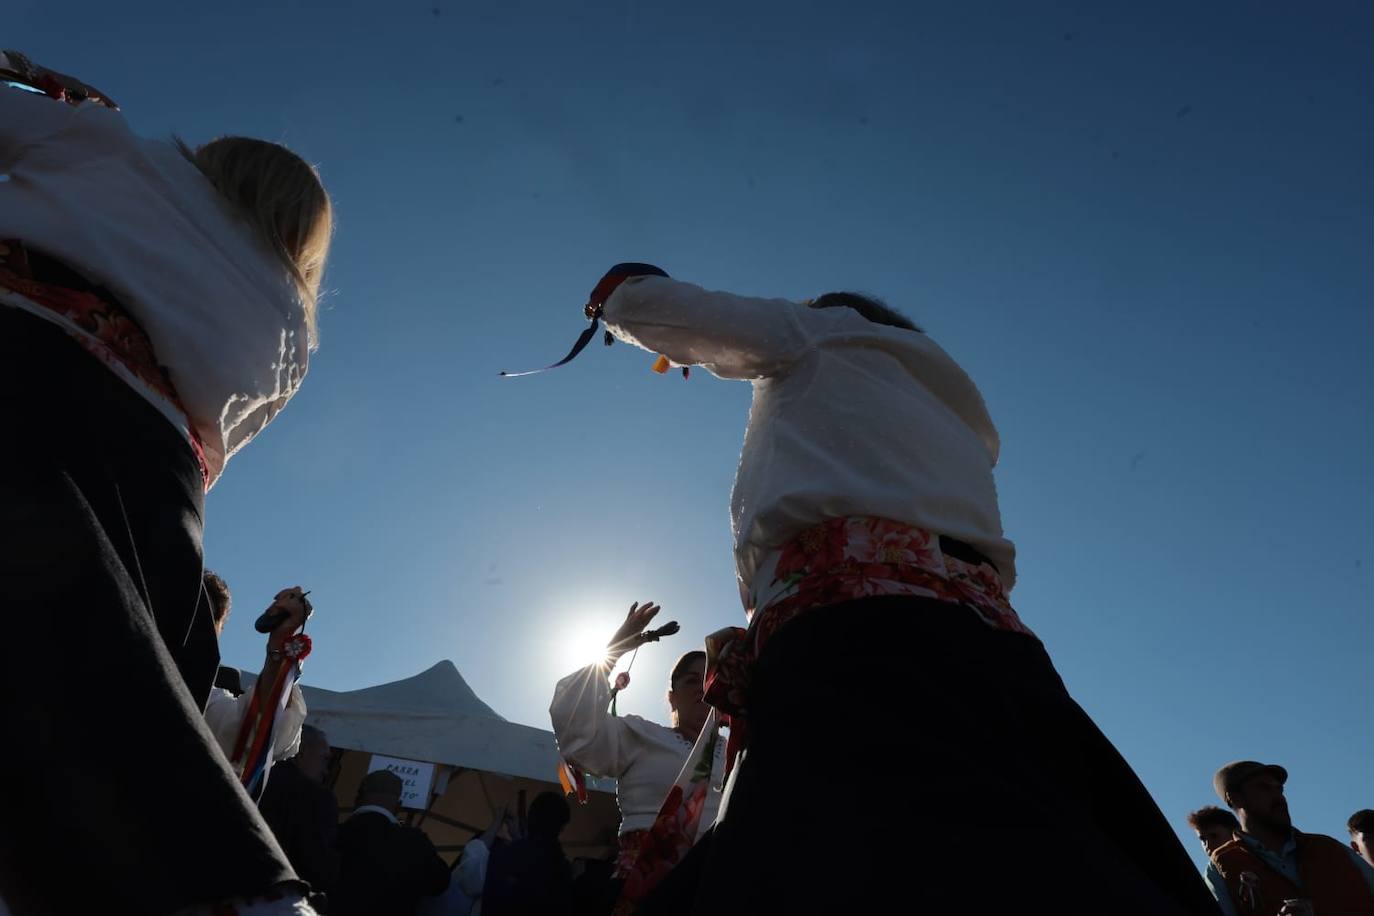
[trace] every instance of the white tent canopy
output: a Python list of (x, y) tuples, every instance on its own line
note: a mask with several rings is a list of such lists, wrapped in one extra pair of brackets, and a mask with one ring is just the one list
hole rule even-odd
[(552, 732), (506, 721), (477, 697), (452, 662), (445, 660), (410, 678), (352, 691), (334, 691), (303, 685), (309, 723), (324, 730), (333, 746), (416, 760), (429, 761), (506, 775), (546, 781), (557, 780), (558, 750)]

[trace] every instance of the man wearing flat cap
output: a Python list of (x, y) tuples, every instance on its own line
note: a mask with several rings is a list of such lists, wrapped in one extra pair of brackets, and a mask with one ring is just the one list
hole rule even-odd
[(1252, 761), (1235, 761), (1219, 769), (1213, 778), (1216, 793), (1236, 814), (1241, 827), (1232, 840), (1213, 850), (1205, 879), (1226, 916), (1374, 916), (1374, 871), (1350, 847), (1329, 836), (1301, 833), (1293, 828), (1284, 791), (1288, 775), (1284, 767)]

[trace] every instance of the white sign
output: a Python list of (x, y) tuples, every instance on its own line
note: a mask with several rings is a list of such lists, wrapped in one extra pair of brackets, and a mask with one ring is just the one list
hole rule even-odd
[(403, 785), (401, 800), (401, 807), (422, 810), (426, 808), (434, 778), (436, 765), (431, 762), (422, 762), (373, 754), (369, 764), (368, 773), (384, 769), (392, 772), (402, 779)]

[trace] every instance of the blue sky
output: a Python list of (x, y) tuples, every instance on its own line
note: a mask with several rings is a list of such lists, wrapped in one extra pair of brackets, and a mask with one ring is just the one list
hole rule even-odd
[[(666, 669), (692, 636), (741, 620), (730, 552), (727, 502), (750, 396), (746, 384), (651, 374), (645, 353), (599, 346), (554, 375), (503, 381), (496, 372), (551, 362), (581, 329), (580, 304), (605, 267), (645, 259), (706, 287), (803, 299), (837, 287), (874, 292), (914, 315), (978, 380), (1003, 436), (999, 485), (1006, 530), (1020, 548), (1019, 612), (1044, 639), (1070, 690), (1132, 763), (1178, 829), (1187, 810), (1212, 801), (1212, 770), (1237, 757), (1285, 763), (1297, 825), (1341, 836), (1346, 815), (1374, 803), (1369, 781), (1374, 489), (1367, 473), (1374, 439), (1374, 258), (1374, 14), (1366, 4), (1160, 4), (638, 3), (67, 3), (10, 0), (4, 42), (110, 92), (140, 132), (202, 140), (230, 132), (281, 140), (319, 164), (339, 214), (320, 349), (298, 399), (230, 468), (208, 501), (207, 561), (231, 583), (238, 609), (223, 645), (227, 662), (255, 667), (262, 648), (250, 622), (278, 588), (300, 582), (318, 602), (307, 682), (342, 690), (404, 677), (449, 657), (486, 701), (510, 719), (545, 727), (552, 684), (612, 631), (633, 599), (657, 599), (686, 633), (643, 654), (621, 708), (663, 720)], [(914, 696), (901, 727), (920, 722)]]

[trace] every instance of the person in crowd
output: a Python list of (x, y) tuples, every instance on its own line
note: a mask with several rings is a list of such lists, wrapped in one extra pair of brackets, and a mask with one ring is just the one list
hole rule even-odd
[(1350, 845), (1370, 866), (1374, 868), (1374, 810), (1368, 809), (1363, 809), (1354, 813), (1348, 820), (1347, 826), (1351, 838)]
[[(1065, 690), (1045, 650), (1009, 603), (1015, 572), (1013, 545), (1003, 534), (993, 473), (1000, 442), (981, 395), (964, 370), (909, 319), (870, 296), (836, 291), (805, 304), (706, 291), (646, 264), (621, 264), (598, 281), (585, 310), (617, 338), (661, 355), (660, 365), (702, 366), (720, 378), (750, 381), (754, 395), (732, 498), (736, 567), (750, 630), (719, 648), (708, 699), (730, 717), (730, 743), (742, 746), (714, 828), (643, 904), (645, 913), (859, 912), (914, 895), (927, 912), (966, 912), (973, 889), (984, 912), (1014, 912), (1038, 905), (1061, 912), (1163, 915), (1214, 912), (1214, 905), (1179, 840), (1131, 769)], [(841, 812), (846, 830), (866, 840), (856, 881), (816, 882), (797, 872), (833, 812)], [(981, 850), (993, 825), (1001, 848), (992, 881)], [(871, 804), (874, 777), (896, 780), (884, 806)], [(1070, 874), (1062, 857), (1069, 847), (1079, 851)]]
[[(203, 571), (201, 601), (202, 607), (197, 609), (197, 614), (208, 612), (217, 641), (222, 637), (232, 605), (232, 595), (225, 581), (215, 572), (207, 568)], [(233, 697), (243, 696), (244, 691), (242, 673), (235, 667), (219, 664), (211, 687), (227, 691)]]
[[(206, 906), (306, 913), (301, 884), (231, 772), (202, 716), (219, 660), (209, 614), (200, 614), (204, 494), (238, 452), (286, 405), (301, 384), (315, 338), (316, 304), (331, 236), (332, 205), (315, 169), (280, 144), (227, 136), (196, 147), (137, 137), (107, 94), (12, 51), (0, 52), (0, 268), (0, 399), (9, 447), (0, 450), (0, 526), (9, 534), (0, 564), (0, 602), (7, 627), (0, 645), (0, 701), (7, 730), (17, 737), (0, 757), (0, 782), (34, 785), (11, 802), (0, 825), (0, 895), (14, 913), (166, 913)], [(193, 802), (196, 814), (169, 827), (165, 811), (149, 803), (149, 761), (156, 761), (158, 797)], [(71, 850), (81, 850), (81, 881), (71, 881)], [(90, 701), (120, 684), (115, 707)], [(32, 773), (49, 773), (60, 760), (62, 777), (32, 782)]]
[(492, 852), (483, 893), (482, 916), (571, 916), (573, 905), (573, 879), (570, 865), (559, 841), (560, 834), (571, 818), (568, 802), (557, 793), (545, 792), (535, 797), (529, 808), (524, 836), (509, 845), (499, 847)]
[(524, 836), (516, 817), (504, 806), (497, 816), (484, 832), (466, 844), (456, 870), (456, 879), (461, 888), (473, 901), (471, 913), (476, 916), (482, 912), (482, 898), (491, 856), (496, 850), (504, 848)]
[(616, 860), (612, 859), (578, 859), (573, 862), (574, 882), (573, 890), (574, 916), (605, 916), (612, 911), (617, 899), (619, 887), (614, 875)]
[(1288, 772), (1281, 766), (1250, 761), (1235, 761), (1224, 766), (1214, 775), (1214, 788), (1223, 801), (1236, 813), (1241, 828), (1231, 840), (1213, 851), (1205, 878), (1225, 916), (1305, 916), (1331, 916), (1337, 914), (1374, 916), (1374, 870), (1358, 853), (1332, 837), (1294, 830), (1285, 793)]
[(509, 806), (503, 806), (486, 830), (469, 841), (464, 847), (458, 861), (455, 865), (448, 890), (441, 896), (422, 899), (419, 907), (418, 916), (480, 916), (482, 909), (482, 896), (491, 854), (496, 848), (504, 846), (520, 836), (517, 818), (509, 810)]
[[(271, 608), (285, 612), (282, 621), (268, 636), (264, 663), (254, 685), (272, 685), (283, 662), (282, 648), (286, 639), (299, 631), (312, 607), (299, 586), (278, 592)], [(231, 755), (245, 717), (249, 714), (254, 695), (253, 691), (234, 693), (227, 687), (213, 686), (205, 710), (205, 718), (226, 758)], [(308, 711), (298, 684), (292, 684), (286, 707), (276, 714), (272, 727), (272, 751), (267, 760), (269, 782), (272, 764), (296, 755), (300, 746), (302, 726)], [(225, 581), (210, 569), (203, 573), (205, 592), (208, 600), (217, 637), (221, 637), (232, 606), (232, 596)]]
[(1206, 853), (1209, 857), (1217, 848), (1233, 839), (1235, 832), (1240, 829), (1239, 821), (1231, 811), (1215, 806), (1206, 806), (1188, 814), (1187, 824), (1194, 830)]
[(301, 727), (298, 752), (275, 768), (259, 803), (259, 809), (285, 854), (299, 876), (310, 884), (313, 891), (326, 897), (333, 892), (339, 876), (338, 831), (338, 805), (334, 794), (324, 784), (332, 758), (332, 751), (326, 733), (308, 724)]
[[(617, 798), (621, 813), (617, 875), (623, 877), (631, 869), (641, 849), (644, 833), (653, 823), (668, 792), (680, 774), (707, 719), (710, 710), (703, 697), (705, 653), (699, 650), (684, 653), (672, 668), (667, 696), (671, 722), (667, 726), (633, 715), (611, 715), (612, 688), (608, 677), (621, 655), (633, 648), (661, 608), (652, 602), (633, 604), (624, 622), (609, 641), (606, 659), (564, 677), (556, 686), (550, 712), (553, 730), (563, 756), (591, 774), (617, 779)], [(714, 819), (721, 793), (711, 791), (703, 821), (708, 826)], [(724, 742), (717, 746), (716, 767), (723, 770)]]
[(366, 775), (360, 784), (355, 811), (339, 829), (340, 876), (330, 902), (330, 912), (342, 916), (415, 916), (421, 897), (442, 895), (450, 884), (450, 870), (424, 832), (416, 828), (401, 825), (397, 818), (404, 784), (400, 777), (387, 770), (377, 770)]

